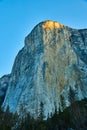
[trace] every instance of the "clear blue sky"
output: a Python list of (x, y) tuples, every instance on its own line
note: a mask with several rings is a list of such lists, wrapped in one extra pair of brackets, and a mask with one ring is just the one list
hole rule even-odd
[(35, 25), (42, 21), (47, 20), (51, 20), (58, 21), (65, 25), (67, 25), (74, 28), (87, 28), (87, 1), (85, 0), (0, 0), (0, 77), (11, 72), (12, 67), (15, 57), (20, 49), (24, 46), (24, 39), (26, 35), (28, 35)]

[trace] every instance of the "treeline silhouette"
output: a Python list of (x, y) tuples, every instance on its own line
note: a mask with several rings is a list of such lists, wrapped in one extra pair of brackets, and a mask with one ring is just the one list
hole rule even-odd
[[(73, 102), (73, 100), (71, 106), (67, 108), (62, 112), (61, 113), (60, 109), (58, 113), (56, 108), (55, 111), (55, 112), (53, 115), (52, 113), (50, 117), (49, 117), (45, 120), (43, 120), (44, 116), (43, 111), (43, 104), (41, 104), (41, 107), (39, 115), (37, 119), (35, 119), (32, 117), (31, 117), (29, 113), (26, 116), (22, 116), (21, 119), (17, 113), (13, 114), (10, 112), (9, 111), (9, 106), (5, 112), (1, 109), (0, 110), (0, 130), (87, 130), (87, 99), (85, 99), (81, 101), (77, 101)], [(24, 113), (22, 114), (24, 115)]]

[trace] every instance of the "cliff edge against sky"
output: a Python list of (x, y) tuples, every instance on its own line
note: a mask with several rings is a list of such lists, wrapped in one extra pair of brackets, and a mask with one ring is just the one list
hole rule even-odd
[[(59, 111), (59, 107), (62, 110), (71, 104), (70, 99), (71, 94), (70, 91), (71, 89), (74, 94), (75, 101), (76, 100), (80, 100), (86, 98), (87, 98), (87, 29), (80, 29), (82, 30), (73, 29), (69, 27), (63, 25), (57, 22), (49, 21), (50, 20), (39, 23), (25, 39), (25, 44), (23, 48), (19, 52), (15, 59), (15, 61), (8, 82), (7, 89), (4, 101), (3, 100), (2, 106), (6, 109), (8, 105), (10, 109), (10, 111), (15, 112), (16, 110), (19, 114), (21, 105), (23, 105), (27, 111), (31, 113), (34, 117), (38, 116), (40, 108), (40, 104), (43, 103), (44, 115), (46, 116), (51, 113), (54, 113), (55, 109), (56, 106)], [(0, 89), (3, 85), (4, 84), (0, 84)], [(0, 82), (2, 81), (0, 78)]]

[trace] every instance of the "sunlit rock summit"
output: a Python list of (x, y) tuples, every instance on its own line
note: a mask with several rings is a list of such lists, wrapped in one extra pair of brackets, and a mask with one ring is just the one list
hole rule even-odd
[(82, 30), (73, 29), (69, 27), (63, 25), (57, 22), (49, 21), (50, 20), (39, 23), (25, 39), (25, 44), (23, 48), (19, 52), (15, 59), (15, 61), (11, 72), (5, 97), (4, 101), (2, 105), (5, 110), (9, 105), (10, 111), (15, 112), (16, 110), (19, 114), (20, 112), (21, 104), (25, 108), (28, 113), (29, 111), (31, 115), (35, 117), (38, 116), (40, 108), (40, 104), (43, 103), (44, 115), (46, 116), (51, 113), (54, 113), (55, 109), (55, 106), (59, 111), (59, 107), (62, 110), (71, 104), (70, 99), (71, 94), (70, 91), (71, 89), (74, 94), (74, 99), (76, 100), (80, 100), (84, 98), (87, 98), (87, 29), (80, 29)]

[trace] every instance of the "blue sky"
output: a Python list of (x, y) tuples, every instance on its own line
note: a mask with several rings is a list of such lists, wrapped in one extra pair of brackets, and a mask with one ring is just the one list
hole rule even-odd
[(24, 46), (24, 39), (26, 35), (28, 35), (35, 25), (42, 21), (47, 20), (51, 20), (58, 21), (63, 24), (66, 25), (67, 25), (73, 28), (87, 28), (87, 1), (85, 0), (0, 0), (0, 77), (11, 72), (12, 67), (15, 57), (20, 49)]

